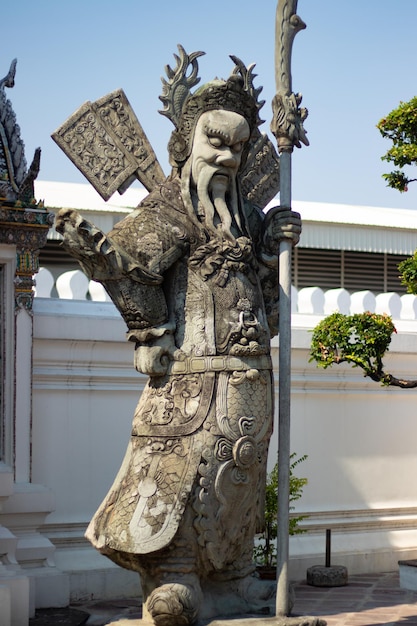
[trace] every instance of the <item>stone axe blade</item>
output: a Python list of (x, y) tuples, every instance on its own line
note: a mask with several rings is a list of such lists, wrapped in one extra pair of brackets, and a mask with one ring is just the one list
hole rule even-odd
[(149, 192), (166, 179), (151, 145), (123, 90), (119, 89), (93, 102), (87, 101), (75, 112), (52, 134), (52, 138), (87, 179), (104, 200), (108, 200), (116, 190), (123, 193), (135, 179), (139, 180)]

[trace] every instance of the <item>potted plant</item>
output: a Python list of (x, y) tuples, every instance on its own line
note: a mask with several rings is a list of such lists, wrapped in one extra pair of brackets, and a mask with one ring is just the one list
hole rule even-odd
[[(257, 535), (256, 542), (254, 549), (254, 559), (257, 565), (257, 570), (261, 578), (275, 578), (276, 572), (276, 541), (278, 529), (277, 527), (278, 505), (278, 461), (267, 477), (265, 496), (264, 527), (263, 532)], [(307, 478), (299, 478), (294, 475), (294, 469), (307, 458), (307, 454), (297, 458), (296, 452), (290, 455), (290, 472), (289, 499), (290, 503), (302, 498), (303, 488), (307, 483)], [(299, 527), (299, 522), (306, 518), (306, 515), (290, 516), (289, 525), (289, 534), (293, 535), (305, 532), (305, 530)], [(295, 507), (290, 506), (290, 511)]]

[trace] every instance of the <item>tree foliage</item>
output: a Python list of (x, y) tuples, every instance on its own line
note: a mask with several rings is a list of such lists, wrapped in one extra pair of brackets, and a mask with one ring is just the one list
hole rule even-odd
[(405, 388), (417, 387), (417, 381), (399, 379), (391, 374), (384, 371), (383, 358), (389, 347), (392, 336), (396, 331), (395, 327), (390, 316), (366, 312), (361, 314), (347, 315), (339, 313), (334, 313), (327, 317), (318, 324), (313, 331), (310, 354), (310, 361), (314, 360), (321, 367), (326, 368), (335, 364), (348, 363), (355, 367), (361, 367), (367, 377), (386, 386), (390, 385)]
[(417, 295), (417, 249), (412, 256), (399, 263), (398, 268), (400, 273), (401, 283), (407, 287), (407, 293)]
[[(402, 168), (417, 165), (417, 95), (408, 102), (401, 102), (399, 106), (378, 122), (377, 127), (383, 137), (392, 141), (393, 145), (381, 159), (393, 163), (395, 167)], [(383, 174), (383, 178), (387, 181), (388, 186), (403, 192), (408, 191), (408, 184), (417, 180), (414, 178), (409, 178), (401, 169), (397, 169), (389, 173)]]

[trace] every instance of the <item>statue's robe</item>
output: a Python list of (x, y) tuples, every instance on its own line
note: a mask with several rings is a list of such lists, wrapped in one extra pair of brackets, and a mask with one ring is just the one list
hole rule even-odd
[[(149, 195), (135, 211), (117, 225), (108, 237), (143, 267), (162, 278), (161, 284), (141, 285), (140, 299), (130, 303), (128, 289), (122, 298), (114, 298), (123, 314), (123, 301), (130, 312), (124, 316), (130, 327), (130, 336), (140, 345), (150, 345), (165, 334), (172, 335), (177, 349), (164, 377), (152, 376), (145, 387), (134, 415), (132, 432), (125, 458), (113, 485), (91, 522), (86, 535), (100, 551), (122, 566), (141, 571), (152, 563), (164, 561), (161, 556), (183, 551), (183, 563), (187, 559), (208, 576), (243, 576), (251, 571), (254, 533), (260, 528), (263, 507), (267, 452), (273, 418), (273, 387), (270, 354), (270, 335), (275, 331), (277, 303), (276, 268), (265, 266), (262, 245), (262, 212), (251, 206), (241, 208), (242, 229), (234, 243), (209, 236), (197, 219), (188, 214), (182, 201), (179, 181), (173, 178)], [(102, 281), (113, 298), (119, 283)]]

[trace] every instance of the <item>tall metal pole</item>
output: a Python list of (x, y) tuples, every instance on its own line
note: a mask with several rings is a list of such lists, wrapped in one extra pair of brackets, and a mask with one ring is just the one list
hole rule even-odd
[[(279, 250), (279, 390), (278, 497), (277, 577), (276, 616), (286, 616), (289, 612), (289, 587), (288, 572), (289, 550), (289, 491), (290, 469), (290, 409), (291, 375), (291, 257), (294, 240), (283, 232), (280, 237)], [(306, 26), (296, 14), (297, 0), (279, 0), (276, 15), (276, 49), (275, 54), (276, 94), (273, 101), (273, 117), (271, 128), (277, 140), (280, 157), (280, 204), (283, 209), (291, 209), (292, 167), (291, 159), (294, 146), (301, 147), (301, 142), (308, 144), (302, 124), (307, 114), (306, 109), (300, 109), (301, 95), (292, 93), (291, 76), (291, 53), (293, 40), (297, 32)]]
[[(277, 547), (277, 581), (276, 614), (283, 616), (289, 613), (289, 592), (288, 572), (289, 550), (289, 490), (290, 468), (290, 421), (291, 363), (291, 267), (292, 243), (284, 239), (279, 243), (279, 400), (278, 407), (279, 411), (278, 446), (278, 524)], [(283, 152), (280, 159), (280, 174), (281, 182), (284, 171), (289, 182), (291, 181), (291, 153)], [(291, 206), (291, 192), (290, 185), (286, 185), (285, 206)], [(284, 205), (283, 190), (281, 186), (280, 195), (280, 202)]]

